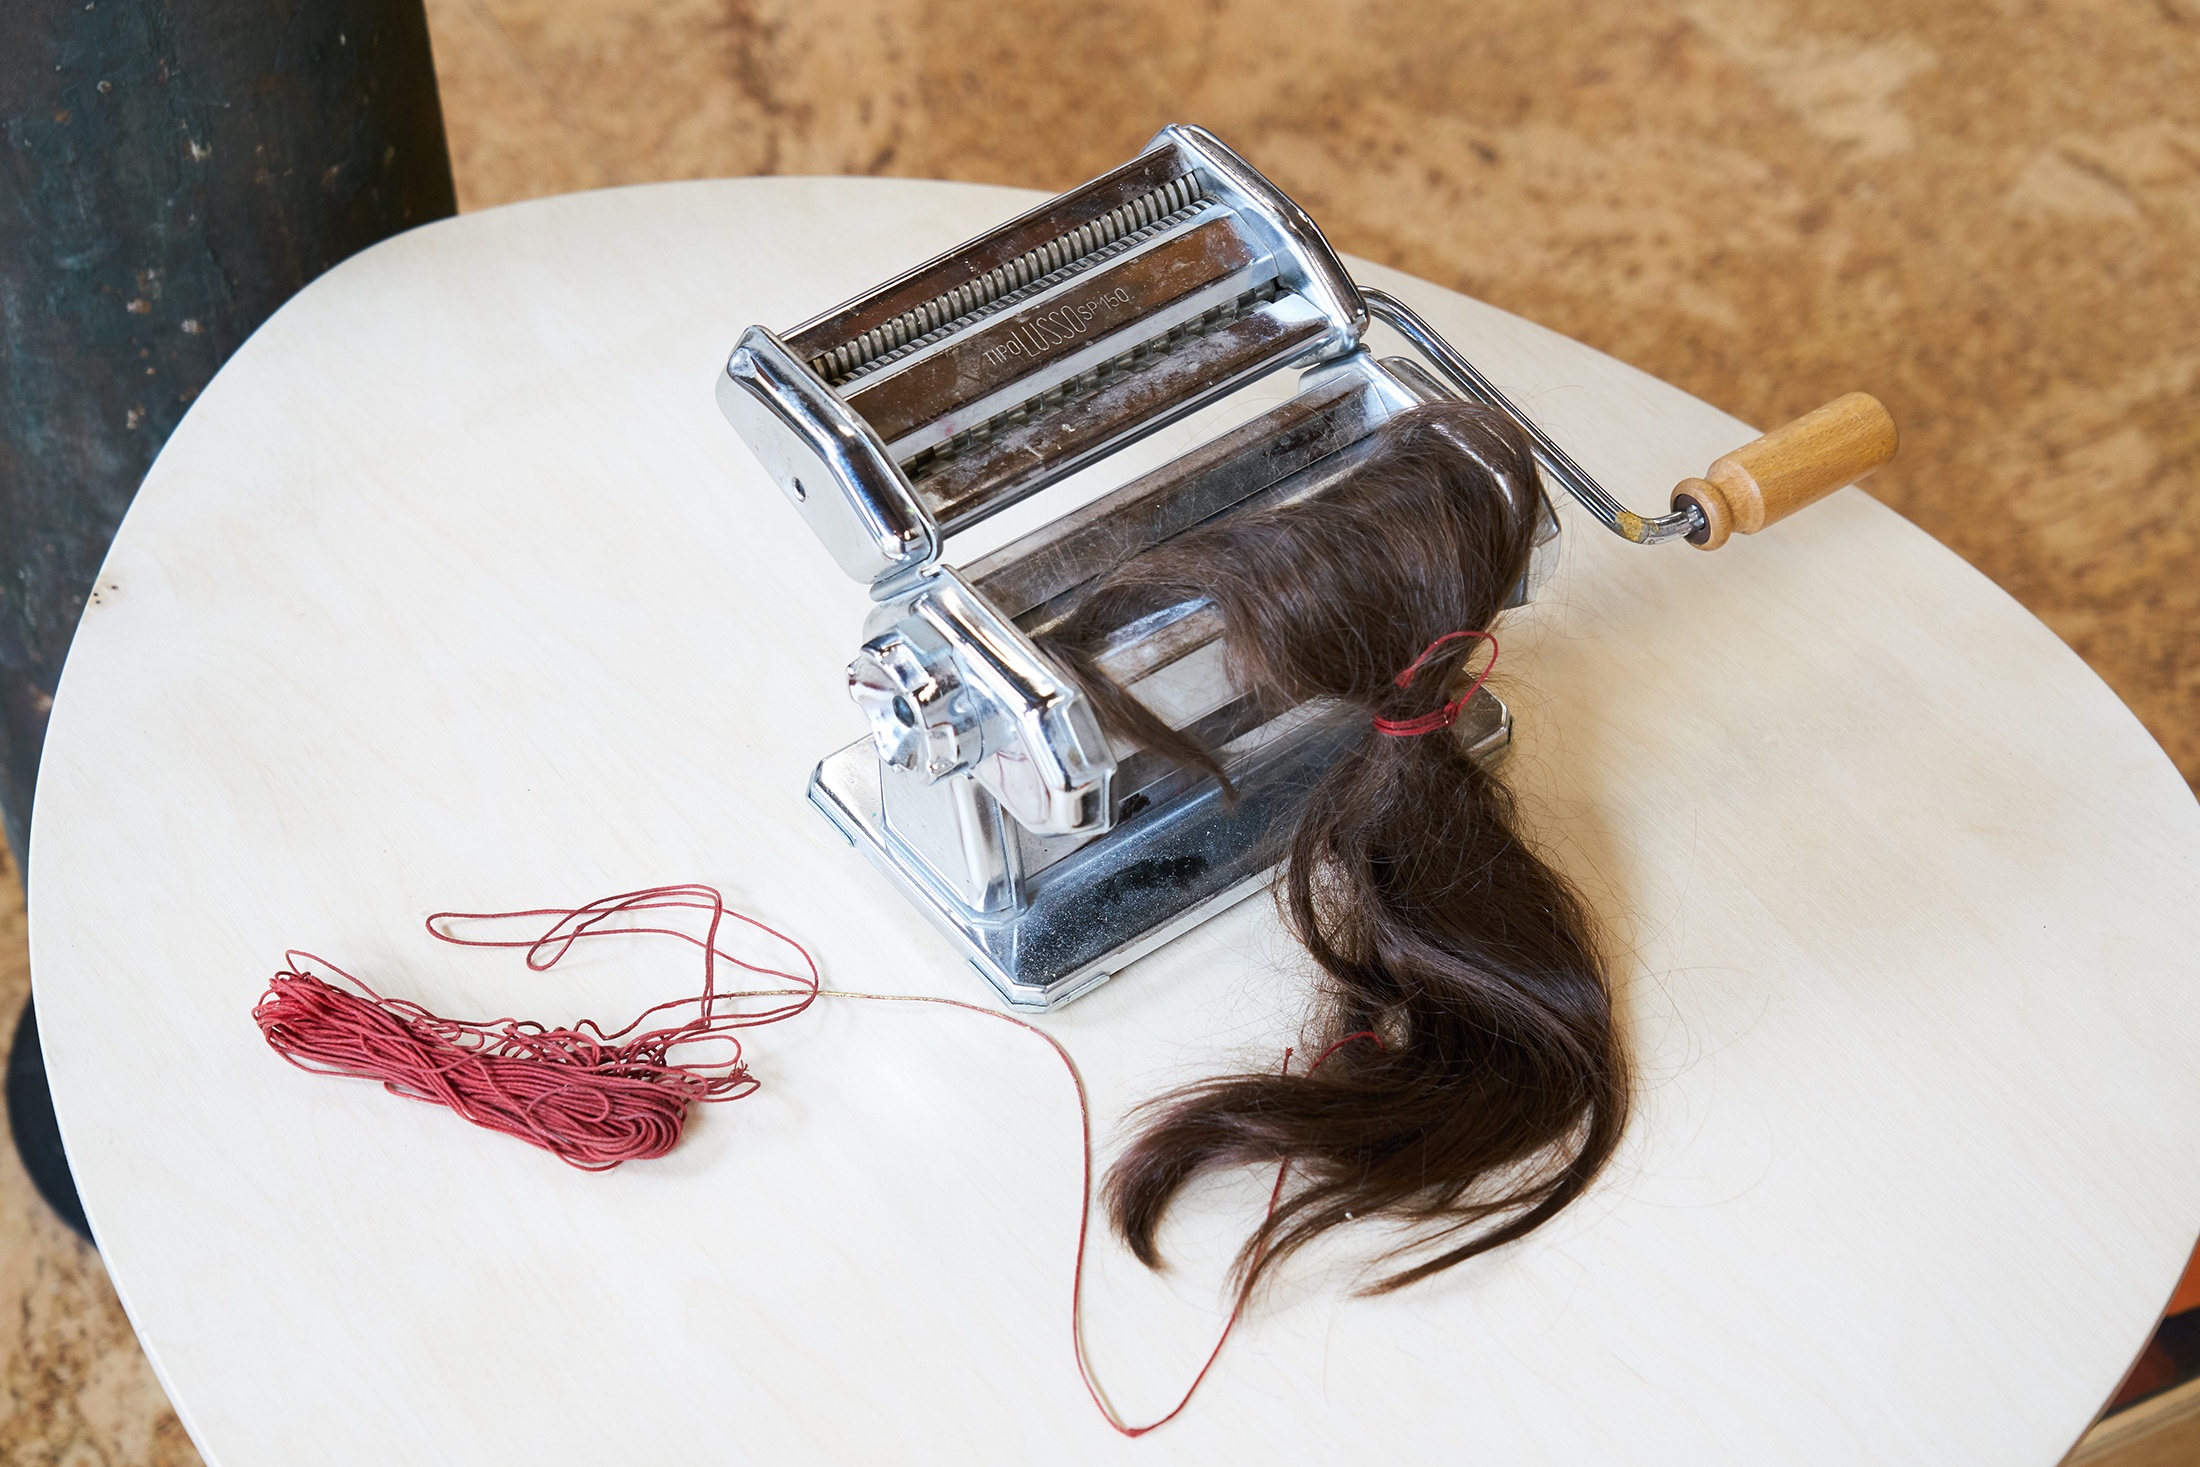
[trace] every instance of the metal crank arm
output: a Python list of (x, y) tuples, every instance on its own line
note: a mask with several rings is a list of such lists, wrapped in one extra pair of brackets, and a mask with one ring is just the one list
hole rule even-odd
[(1542, 470), (1560, 484), (1600, 522), (1627, 541), (1650, 544), (1702, 535), (1707, 527), (1703, 512), (1696, 504), (1657, 517), (1644, 517), (1624, 507), (1423, 319), (1402, 302), (1383, 291), (1363, 288), (1361, 293), (1371, 317), (1397, 330), (1463, 394), (1512, 418), (1530, 438)]

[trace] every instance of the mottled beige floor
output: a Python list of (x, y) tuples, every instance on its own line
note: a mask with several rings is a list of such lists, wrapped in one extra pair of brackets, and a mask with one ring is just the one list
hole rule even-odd
[[(1611, 351), (1750, 420), (1768, 424), (1855, 386), (1887, 399), (1906, 433), (1903, 456), (1872, 488), (2004, 585), (2083, 654), (2200, 783), (2200, 0), (1996, 0), (1925, 7), (1884, 0), (1496, 0), (1466, 5), (1169, 0), (1113, 5), (916, 0), (428, 0), (463, 206), (609, 184), (754, 172), (872, 172), (1064, 187), (1124, 159), (1167, 120), (1214, 128), (1307, 205), (1341, 247), (1464, 289)], [(130, 1340), (96, 1260), (41, 1213), (10, 1156), (0, 1166), (0, 1361), (0, 1463), (165, 1463), (195, 1460)], [(0, 1002), (10, 1016), (24, 982), (20, 908), (0, 906)]]

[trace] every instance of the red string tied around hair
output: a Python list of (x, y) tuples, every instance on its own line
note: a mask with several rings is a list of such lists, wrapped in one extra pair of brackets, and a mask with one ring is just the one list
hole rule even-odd
[(1438, 709), (1412, 718), (1396, 720), (1374, 717), (1371, 722), (1378, 733), (1395, 738), (1414, 737), (1450, 728), (1495, 669), (1499, 650), (1497, 640), (1490, 632), (1478, 630), (1462, 630), (1445, 634), (1430, 643), (1393, 681), (1400, 690), (1409, 687), (1416, 676), (1441, 649), (1454, 642), (1469, 639), (1486, 641), (1490, 648), (1490, 659), (1462, 694)]

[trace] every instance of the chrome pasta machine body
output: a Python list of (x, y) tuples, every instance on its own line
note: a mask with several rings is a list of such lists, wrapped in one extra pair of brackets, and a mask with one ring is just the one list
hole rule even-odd
[[(1788, 511), (1778, 474), (1734, 488), (1719, 470), (1683, 484), (1672, 512), (1650, 519), (1622, 508), (1402, 302), (1356, 285), (1311, 219), (1237, 155), (1199, 128), (1170, 126), (1132, 161), (783, 335), (750, 326), (717, 384), (721, 409), (842, 570), (868, 585), (875, 603), (847, 678), (872, 733), (817, 765), (808, 795), (1012, 1004), (1039, 1009), (1066, 1002), (1264, 883), (1299, 800), (1359, 731), (1330, 707), (1261, 708), (1229, 684), (1217, 610), (1198, 599), (1113, 631), (1097, 663), (1165, 721), (1214, 751), (1237, 792), (1107, 737), (1079, 686), (1036, 643), (1101, 575), (1167, 537), (1218, 518), (1321, 493), (1351, 473), (1385, 420), (1417, 404), (1457, 396), (1504, 410), (1529, 433), (1540, 469), (1614, 532), (1641, 543), (1688, 537), (1708, 546)], [(948, 565), (946, 541), (1191, 413), (1286, 369), (1300, 374), (1286, 401), (972, 561)], [(1478, 756), (1494, 757), (1510, 739), (1511, 715), (1485, 688), (1461, 717), (1459, 735)], [(1553, 561), (1559, 522), (1542, 501), (1538, 553), (1514, 600), (1526, 600)], [(1395, 328), (1420, 358), (1376, 358), (1364, 342), (1371, 320)]]

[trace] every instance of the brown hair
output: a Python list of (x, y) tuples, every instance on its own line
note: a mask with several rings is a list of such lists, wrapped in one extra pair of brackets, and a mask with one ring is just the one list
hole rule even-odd
[(1089, 691), (1110, 731), (1220, 778), (1216, 756), (1165, 725), (1097, 669), (1092, 654), (1109, 631), (1157, 609), (1206, 596), (1221, 610), (1232, 683), (1276, 711), (1316, 698), (1347, 704), (1366, 729), (1314, 788), (1286, 842), (1278, 901), (1324, 977), (1312, 1054), (1365, 1030), (1375, 1037), (1338, 1046), (1317, 1071), (1217, 1076), (1148, 1102), (1144, 1128), (1110, 1174), (1105, 1195), (1113, 1222), (1140, 1260), (1159, 1267), (1156, 1232), (1172, 1200), (1197, 1175), (1230, 1165), (1289, 1162), (1296, 1184), (1243, 1246), (1236, 1266), (1242, 1298), (1275, 1263), (1348, 1218), (1386, 1217), (1415, 1227), (1372, 1292), (1400, 1288), (1532, 1231), (1580, 1194), (1613, 1152), (1624, 1124), (1629, 1080), (1602, 962), (1582, 900), (1520, 837), (1509, 792), (1445, 730), (1411, 738), (1378, 734), (1372, 719), (1404, 720), (1438, 709), (1479, 642), (1460, 638), (1439, 650), (1405, 689), (1394, 678), (1445, 633), (1488, 627), (1525, 573), (1541, 501), (1525, 439), (1510, 419), (1475, 406), (1445, 403), (1411, 410), (1384, 426), (1364, 466), (1320, 496), (1229, 516), (1166, 541), (1102, 577), (1046, 642)]

